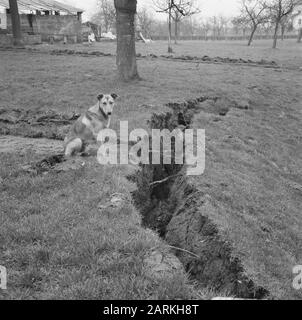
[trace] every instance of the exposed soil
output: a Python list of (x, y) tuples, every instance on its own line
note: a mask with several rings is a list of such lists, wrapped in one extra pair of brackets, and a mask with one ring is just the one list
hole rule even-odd
[(5, 135), (11, 135), (32, 138), (43, 138), (59, 140), (63, 140), (67, 132), (69, 127), (79, 116), (77, 113), (67, 114), (59, 114), (52, 110), (43, 110), (34, 109), (30, 110), (18, 109), (0, 109), (0, 134)]
[[(242, 298), (262, 299), (269, 294), (267, 290), (254, 284), (246, 275), (239, 259), (232, 256), (232, 247), (226, 242), (222, 240), (216, 227), (202, 212), (211, 209), (211, 201), (199, 190), (188, 182), (185, 172), (185, 167), (176, 164), (172, 161), (172, 165), (143, 165), (135, 176), (130, 177), (138, 186), (137, 191), (133, 193), (134, 200), (143, 217), (143, 224), (158, 232), (169, 244), (182, 250), (176, 250), (175, 253), (193, 279), (198, 281), (201, 286), (210, 288), (234, 296)], [(221, 118), (232, 108), (244, 108), (236, 102), (227, 101), (222, 102), (218, 97), (201, 97), (181, 104), (171, 103), (167, 106), (173, 109), (171, 113), (152, 116), (150, 123), (151, 128), (162, 129), (188, 128), (195, 113), (201, 110), (205, 112), (217, 114)]]
[[(276, 61), (263, 59), (257, 61), (249, 59), (236, 58), (222, 57), (218, 56), (216, 57), (212, 57), (205, 55), (201, 57), (188, 55), (182, 55), (178, 56), (174, 55), (157, 55), (152, 53), (146, 54), (137, 53), (137, 58), (146, 59), (146, 58), (171, 60), (189, 62), (201, 63), (222, 64), (232, 64), (236, 65), (257, 66), (268, 68), (281, 68)], [(47, 53), (51, 55), (75, 55), (85, 57), (97, 56), (98, 57), (115, 57), (116, 55), (112, 53), (107, 53), (100, 51), (77, 50), (69, 49), (56, 49), (48, 51), (42, 51), (43, 53)], [(34, 52), (41, 52), (38, 48), (28, 48), (29, 51)], [(1, 48), (1, 50), (15, 50), (10, 48)]]
[[(216, 63), (239, 64), (244, 64), (253, 66), (254, 65), (259, 65), (265, 67), (269, 67), (280, 68), (275, 61), (270, 61), (263, 59), (259, 61), (254, 61), (249, 59), (247, 60), (240, 58), (239, 59), (233, 58), (225, 58), (217, 56), (213, 58), (206, 55), (201, 57), (186, 55), (177, 56), (173, 55), (160, 55), (152, 54), (144, 55), (139, 53), (136, 58), (152, 58), (156, 59), (157, 58), (173, 60), (182, 61), (204, 62), (211, 63)], [(51, 51), (50, 50), (50, 54), (55, 55), (69, 55), (92, 56), (111, 56), (111, 57), (115, 56), (114, 54), (97, 51), (79, 51), (67, 49), (63, 50), (56, 49)]]
[(202, 57), (193, 56), (187, 55), (176, 56), (170, 55), (163, 55), (157, 56), (153, 54), (151, 54), (147, 56), (139, 55), (139, 57), (144, 58), (149, 58), (147, 57), (155, 58), (159, 58), (171, 60), (190, 62), (200, 63), (225, 64), (243, 65), (252, 66), (259, 66), (269, 68), (279, 68), (281, 67), (274, 61), (270, 61), (263, 59), (259, 61), (254, 61), (249, 59), (247, 60), (240, 58), (239, 59), (235, 58), (231, 58), (227, 57), (225, 58), (217, 56), (218, 57), (210, 57), (206, 55)]

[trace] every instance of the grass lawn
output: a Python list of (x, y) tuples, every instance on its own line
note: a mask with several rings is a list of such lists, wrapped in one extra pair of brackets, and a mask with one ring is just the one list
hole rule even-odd
[[(21, 171), (22, 163), (33, 160), (35, 156), (29, 153), (23, 155), (1, 154), (0, 171), (1, 179), (0, 252), (0, 262), (8, 269), (8, 291), (0, 291), (0, 298), (5, 299), (153, 299), (195, 299), (203, 297), (193, 288), (182, 270), (174, 270), (164, 278), (160, 278), (148, 271), (145, 261), (147, 256), (156, 250), (168, 254), (168, 249), (153, 232), (143, 229), (140, 225), (140, 217), (132, 205), (130, 192), (133, 188), (124, 176), (128, 170), (124, 168), (104, 168), (97, 165), (96, 161), (88, 161), (83, 169), (57, 174), (48, 174), (40, 176), (32, 176)], [(119, 207), (105, 206), (112, 194), (123, 194), (123, 204)]]
[[(250, 59), (254, 61), (263, 59), (268, 60), (273, 60), (280, 64), (290, 66), (302, 67), (302, 50), (301, 45), (297, 43), (297, 40), (289, 40), (279, 41), (277, 49), (272, 49), (272, 41), (268, 40), (259, 40), (254, 42), (251, 47), (248, 47), (246, 41), (179, 41), (178, 45), (173, 45), (174, 56), (189, 55), (199, 57), (206, 55), (212, 57), (235, 58)], [(114, 42), (100, 42), (90, 46), (85, 44), (73, 45), (69, 45), (62, 47), (62, 45), (47, 45), (37, 46), (40, 50), (47, 51), (55, 49), (62, 49), (83, 50), (88, 52), (95, 51), (102, 51), (100, 52), (115, 54), (116, 50), (116, 46)], [(156, 41), (150, 44), (145, 44), (141, 42), (137, 42), (136, 49), (137, 53), (144, 55), (150, 54), (161, 55), (167, 55), (167, 42), (163, 41)]]
[[(302, 220), (301, 139), (302, 135), (301, 90), (301, 73), (299, 69), (302, 65), (301, 46), (290, 40), (279, 43), (279, 49), (272, 51), (270, 41), (257, 41), (250, 49), (241, 42), (182, 42), (174, 48), (177, 55), (201, 56), (205, 55), (258, 60), (264, 59), (275, 60), (279, 65), (296, 66), (298, 70), (270, 69), (224, 64), (219, 65), (145, 59), (138, 60), (142, 81), (126, 84), (116, 82), (114, 57), (52, 55), (37, 51), (0, 51), (0, 109), (11, 110), (15, 109), (47, 111), (51, 109), (59, 113), (81, 112), (94, 103), (99, 93), (116, 92), (121, 98), (114, 113), (112, 129), (119, 129), (119, 120), (128, 120), (130, 128), (146, 128), (152, 112), (166, 112), (165, 103), (195, 98), (204, 95), (222, 97), (221, 103), (229, 110), (225, 117), (214, 113), (211, 105), (202, 105), (194, 120), (193, 127), (206, 129), (207, 147), (205, 175), (191, 179), (193, 184), (211, 199), (214, 210), (202, 212), (214, 222), (223, 238), (231, 244), (235, 256), (240, 258), (249, 277), (270, 291), (274, 298), (301, 298), (301, 294), (292, 290), (292, 267), (302, 263)], [(163, 282), (145, 272), (144, 257), (156, 247), (164, 252), (168, 250), (157, 235), (140, 227), (140, 217), (130, 202), (130, 191), (134, 188), (125, 178), (129, 171), (126, 167), (105, 168), (98, 166), (95, 159), (88, 159), (86, 165), (80, 170), (36, 176), (31, 176), (20, 171), (21, 166), (42, 156), (31, 152), (19, 153), (13, 151), (0, 155), (0, 265), (7, 266), (9, 275), (8, 292), (0, 292), (0, 298), (35, 299), (97, 299), (200, 298), (209, 296), (190, 284), (185, 273), (177, 271)], [(109, 201), (112, 193), (123, 193), (127, 200), (122, 208), (106, 210), (97, 208), (102, 201)], [(166, 44), (161, 41), (148, 46), (138, 43), (137, 53), (166, 54)], [(67, 46), (75, 50), (98, 50), (104, 52), (115, 52), (114, 43), (101, 43), (90, 49), (83, 45)], [(27, 129), (22, 125), (10, 125), (11, 133), (22, 136)], [(234, 101), (249, 104), (249, 110), (234, 108)], [(66, 46), (40, 46), (38, 50), (45, 51)], [(8, 124), (0, 122), (2, 127)]]

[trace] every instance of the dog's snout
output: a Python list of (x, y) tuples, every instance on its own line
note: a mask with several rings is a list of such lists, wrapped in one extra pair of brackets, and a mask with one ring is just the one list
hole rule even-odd
[(111, 116), (112, 114), (112, 112), (108, 112), (108, 115)]

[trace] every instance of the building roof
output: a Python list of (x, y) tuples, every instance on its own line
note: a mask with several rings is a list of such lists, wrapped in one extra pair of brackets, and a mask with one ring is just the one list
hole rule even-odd
[[(44, 11), (58, 11), (65, 12), (70, 14), (74, 14), (78, 12), (82, 12), (85, 10), (78, 8), (53, 0), (18, 0), (18, 6), (20, 11), (25, 11), (29, 10), (31, 11), (35, 10)], [(9, 0), (0, 0), (0, 6), (5, 7), (3, 8), (9, 9)]]

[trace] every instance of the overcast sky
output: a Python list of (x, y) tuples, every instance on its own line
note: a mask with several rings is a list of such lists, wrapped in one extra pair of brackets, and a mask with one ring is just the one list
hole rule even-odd
[[(216, 16), (221, 15), (229, 17), (236, 16), (238, 13), (238, 0), (196, 0), (196, 3), (198, 3), (200, 8), (202, 11), (202, 16), (206, 17), (210, 17), (216, 15)], [(90, 16), (95, 11), (97, 0), (61, 0), (61, 1), (77, 6), (86, 10), (84, 17)], [(144, 6), (150, 8), (150, 11), (152, 11), (153, 4), (153, 0), (138, 0), (138, 7)], [(157, 14), (159, 18), (164, 16), (161, 14)]]

